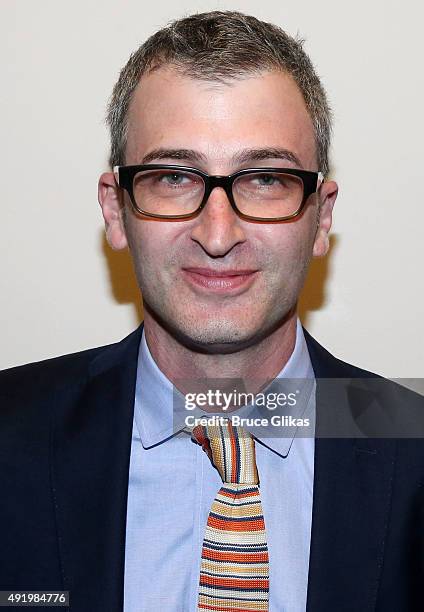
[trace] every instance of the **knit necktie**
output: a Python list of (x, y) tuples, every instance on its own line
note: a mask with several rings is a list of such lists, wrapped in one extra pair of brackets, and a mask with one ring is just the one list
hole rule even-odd
[(256, 465), (254, 441), (250, 434), (241, 427), (233, 426), (230, 420), (221, 425), (197, 425), (192, 431), (192, 439), (201, 445), (220, 474), (224, 483), (213, 502), (207, 523), (202, 550), (199, 588), (198, 611), (240, 612), (268, 611), (269, 587), (269, 560), (264, 520), (260, 498), (258, 474)]

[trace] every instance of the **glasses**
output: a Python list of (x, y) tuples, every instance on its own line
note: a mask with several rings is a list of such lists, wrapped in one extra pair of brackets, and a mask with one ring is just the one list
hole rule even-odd
[(135, 211), (149, 217), (164, 219), (184, 219), (193, 217), (203, 209), (213, 189), (217, 187), (223, 188), (232, 207), (242, 218), (258, 221), (286, 221), (297, 217), (302, 211), (309, 196), (317, 191), (324, 178), (322, 173), (289, 168), (260, 168), (244, 169), (228, 176), (211, 176), (195, 168), (176, 165), (151, 164), (145, 165), (115, 166), (114, 171), (117, 184), (127, 191)]

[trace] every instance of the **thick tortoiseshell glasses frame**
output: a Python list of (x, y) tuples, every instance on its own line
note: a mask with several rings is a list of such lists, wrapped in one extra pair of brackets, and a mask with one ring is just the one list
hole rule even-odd
[[(289, 221), (299, 216), (303, 210), (309, 196), (316, 192), (324, 180), (324, 173), (290, 168), (276, 168), (264, 167), (243, 169), (228, 176), (216, 175), (212, 176), (196, 168), (177, 165), (158, 164), (115, 166), (113, 170), (118, 186), (126, 190), (135, 211), (144, 216), (161, 219), (187, 219), (195, 217), (205, 206), (213, 189), (217, 187), (223, 188), (233, 209), (241, 218), (261, 222)], [(140, 172), (149, 170), (172, 170), (192, 173), (202, 178), (204, 185), (204, 194), (201, 202), (196, 210), (187, 214), (171, 215), (163, 215), (151, 213), (143, 210), (137, 203), (134, 196), (133, 187), (134, 177)], [(267, 172), (278, 173), (297, 176), (303, 183), (303, 196), (296, 211), (287, 216), (270, 218), (247, 215), (239, 210), (234, 200), (232, 188), (235, 181), (241, 176), (258, 173), (259, 172)]]

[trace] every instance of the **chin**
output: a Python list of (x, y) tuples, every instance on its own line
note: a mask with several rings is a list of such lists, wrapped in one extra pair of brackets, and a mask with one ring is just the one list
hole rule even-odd
[(245, 321), (225, 318), (210, 320), (187, 320), (178, 322), (174, 320), (171, 326), (173, 335), (183, 344), (189, 348), (198, 352), (214, 354), (228, 354), (237, 352), (257, 343), (269, 333), (262, 324), (249, 324)]
[(273, 308), (259, 309), (255, 311), (250, 308), (238, 308), (224, 313), (224, 309), (212, 308), (194, 308), (189, 305), (185, 310), (181, 310), (181, 304), (169, 301), (164, 309), (165, 302), (154, 305), (144, 302), (145, 311), (155, 320), (157, 325), (165, 330), (178, 342), (194, 352), (209, 354), (230, 354), (243, 350), (259, 343), (282, 325), (291, 312), (290, 308)]

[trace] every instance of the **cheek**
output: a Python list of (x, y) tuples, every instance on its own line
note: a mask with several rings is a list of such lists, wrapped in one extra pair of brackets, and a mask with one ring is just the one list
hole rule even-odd
[(277, 270), (280, 269), (282, 272), (288, 269), (296, 269), (297, 265), (310, 258), (312, 251), (314, 236), (313, 220), (305, 216), (300, 219), (294, 221), (283, 225), (270, 227), (266, 235), (266, 239), (262, 241), (262, 245), (266, 249), (269, 259)]
[(137, 220), (135, 223), (130, 224), (127, 230), (127, 235), (130, 251), (132, 256), (137, 277), (141, 289), (145, 288), (154, 284), (159, 285), (158, 280), (165, 275), (172, 273), (172, 268), (176, 260), (176, 255), (179, 251), (176, 247), (177, 241), (176, 231), (169, 225), (161, 222)]
[(268, 289), (277, 301), (281, 299), (283, 295), (295, 297), (303, 285), (308, 267), (311, 260), (315, 233), (313, 219), (301, 218), (302, 223), (295, 222), (281, 226), (274, 232), (269, 234), (267, 242), (268, 248), (267, 260), (270, 273), (268, 279), (270, 284)]
[(140, 285), (143, 276), (149, 277), (153, 271), (154, 265), (160, 253), (157, 243), (152, 239), (151, 232), (145, 230), (144, 226), (139, 225), (143, 222), (139, 222), (136, 226), (131, 225), (127, 230), (127, 236), (130, 252), (132, 256), (137, 277)]

